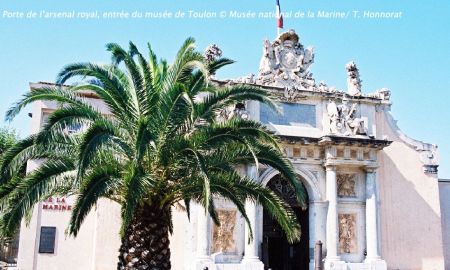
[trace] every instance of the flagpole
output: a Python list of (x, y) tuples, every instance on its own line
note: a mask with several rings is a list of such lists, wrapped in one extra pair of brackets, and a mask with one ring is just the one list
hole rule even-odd
[(281, 12), (280, 3), (279, 5), (279, 0), (276, 0), (276, 9), (277, 25), (277, 39), (280, 34), (280, 31), (283, 27), (283, 20)]
[(279, 24), (279, 19), (280, 13), (279, 15), (280, 11), (279, 0), (277, 0), (276, 3), (276, 11), (277, 27), (277, 34), (275, 38), (279, 38), (278, 37), (280, 33)]

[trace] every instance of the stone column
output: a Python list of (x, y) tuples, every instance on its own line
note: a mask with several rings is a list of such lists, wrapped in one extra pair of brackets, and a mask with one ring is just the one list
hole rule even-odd
[(309, 269), (314, 269), (314, 252), (311, 251), (313, 251), (315, 246), (315, 242), (318, 240), (317, 235), (317, 225), (315, 225), (321, 221), (316, 220), (317, 213), (316, 205), (314, 201), (309, 201), (308, 209), (309, 217), (309, 265)]
[(325, 248), (326, 240), (326, 224), (327, 206), (327, 202), (321, 201), (309, 201), (309, 224), (310, 242), (309, 246), (311, 251), (310, 256), (310, 269), (314, 269), (314, 254), (312, 254), (312, 250), (314, 249), (316, 241), (320, 240)]
[(328, 202), (328, 206), (326, 228), (326, 244), (327, 252), (326, 261), (340, 261), (340, 256), (338, 256), (338, 245), (339, 241), (338, 236), (339, 235), (338, 228), (337, 203), (337, 186), (336, 171), (336, 167), (327, 165), (326, 168), (326, 195)]
[(376, 175), (376, 168), (372, 167), (367, 167), (366, 170), (366, 240), (367, 252), (366, 261), (370, 261), (379, 260), (380, 258), (378, 251), (378, 241), (377, 218), (377, 210)]
[(250, 234), (248, 226), (246, 224), (245, 231), (245, 245), (244, 256), (243, 261), (248, 262), (255, 261), (259, 262), (258, 249), (259, 241), (258, 232), (256, 224), (257, 220), (256, 216), (257, 214), (256, 207), (255, 203), (250, 201), (246, 201), (245, 205), (245, 209), (250, 220), (250, 226), (253, 233), (253, 240), (248, 241)]
[[(258, 253), (260, 241), (260, 232), (258, 229), (258, 219), (257, 206), (253, 201), (247, 200), (245, 204), (245, 210), (250, 221), (250, 226), (253, 233), (253, 240), (249, 242), (249, 229), (247, 223), (245, 226), (245, 241), (244, 256), (241, 263), (246, 265), (247, 269), (263, 270), (264, 266), (259, 258)], [(247, 175), (251, 178), (257, 181), (258, 177), (257, 171), (255, 166), (249, 166), (247, 170)]]
[(197, 268), (198, 270), (204, 263), (211, 262), (211, 258), (209, 252), (210, 252), (209, 235), (209, 214), (205, 213), (205, 209), (199, 204), (197, 204), (197, 250), (196, 254)]

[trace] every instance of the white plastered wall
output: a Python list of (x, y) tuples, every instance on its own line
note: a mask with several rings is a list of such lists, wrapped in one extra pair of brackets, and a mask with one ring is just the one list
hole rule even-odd
[(401, 134), (390, 115), (387, 107), (377, 112), (377, 138), (387, 135), (388, 139), (393, 141), (391, 145), (379, 153), (378, 159), (381, 166), (378, 170), (379, 175), (381, 242), (381, 257), (386, 260), (389, 269), (414, 270), (418, 269), (429, 270), (437, 270), (444, 269), (444, 262), (441, 225), (441, 211), (439, 201), (439, 191), (437, 175), (424, 172), (423, 164), (420, 158), (420, 153), (398, 134)]

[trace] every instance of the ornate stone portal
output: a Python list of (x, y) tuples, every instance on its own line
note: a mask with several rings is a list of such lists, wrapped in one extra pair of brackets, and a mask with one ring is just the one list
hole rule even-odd
[(340, 253), (354, 253), (358, 252), (357, 241), (356, 214), (338, 214), (339, 226), (339, 249)]
[(217, 210), (218, 216), (221, 223), (221, 226), (214, 225), (213, 234), (213, 252), (215, 253), (219, 252), (226, 253), (230, 253), (235, 252), (235, 247), (234, 232), (236, 224), (236, 210), (225, 210)]
[[(273, 94), (276, 100), (283, 103), (285, 118), (270, 115), (258, 104), (248, 101), (243, 108), (231, 106), (225, 110), (218, 113), (218, 119), (224, 120), (244, 114), (263, 123), (269, 123), (268, 127), (281, 137), (286, 155), (299, 168), (309, 168), (317, 173), (317, 185), (309, 186), (319, 194), (309, 198), (309, 229), (309, 248), (313, 247), (316, 240), (325, 240), (326, 259), (324, 265), (325, 269), (343, 269), (352, 263), (352, 269), (366, 269), (364, 250), (369, 246), (376, 246), (376, 236), (371, 238), (361, 226), (366, 219), (366, 227), (373, 228), (376, 220), (371, 209), (366, 216), (363, 190), (366, 182), (360, 180), (360, 171), (370, 165), (377, 167), (376, 152), (389, 144), (385, 137), (380, 137), (376, 132), (375, 113), (380, 112), (376, 108), (389, 104), (390, 90), (383, 88), (372, 94), (363, 94), (358, 68), (353, 61), (345, 65), (347, 72), (347, 90), (339, 90), (335, 87), (330, 87), (323, 81), (317, 84), (310, 71), (311, 66), (314, 62), (314, 52), (312, 47), (304, 49), (296, 32), (291, 30), (280, 35), (273, 41), (264, 40), (258, 76), (251, 75), (234, 80), (221, 81), (215, 80), (220, 86), (232, 86), (236, 84), (249, 84), (253, 86), (262, 86)], [(263, 242), (262, 236), (260, 232), (255, 235), (254, 243), (245, 243), (242, 264), (249, 269), (248, 263), (257, 264), (254, 269), (263, 270), (264, 266), (260, 259), (269, 267), (280, 267), (271, 265), (266, 254), (258, 254), (258, 246)], [(273, 176), (265, 184), (291, 206), (298, 206), (294, 190), (281, 177)], [(213, 252), (224, 252), (225, 256), (219, 262), (226, 262), (233, 256), (230, 252), (232, 244), (226, 239), (232, 239), (232, 234), (214, 227)], [(249, 206), (251, 224), (256, 228), (263, 218), (254, 205)], [(307, 120), (296, 116), (307, 113), (306, 107), (312, 112)], [(386, 270), (385, 266), (377, 268)], [(272, 232), (277, 229), (273, 225)], [(310, 268), (314, 265), (310, 260)], [(327, 202), (326, 207), (321, 205)], [(236, 245), (239, 249), (239, 240)], [(322, 183), (326, 186), (324, 191)]]

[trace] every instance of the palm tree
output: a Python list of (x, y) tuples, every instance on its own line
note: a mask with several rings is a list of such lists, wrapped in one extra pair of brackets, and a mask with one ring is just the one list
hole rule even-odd
[[(18, 236), (19, 226), (18, 226), (7, 235), (0, 235), (0, 261), (5, 262), (14, 262), (15, 258), (17, 258)], [(18, 136), (15, 130), (4, 128), (0, 128), (0, 161), (4, 153), (12, 146), (18, 141)], [(20, 175), (23, 176), (25, 173), (25, 165), (21, 169)]]
[[(179, 203), (184, 205), (189, 216), (190, 202), (196, 202), (203, 206), (216, 224), (220, 225), (214, 204), (214, 198), (220, 196), (232, 202), (249, 223), (244, 207), (246, 199), (260, 203), (282, 227), (291, 242), (300, 238), (299, 226), (291, 209), (269, 189), (238, 173), (237, 169), (239, 165), (264, 164), (276, 169), (296, 188), (298, 200), (302, 203), (304, 192), (288, 160), (284, 158), (273, 135), (262, 125), (254, 121), (236, 117), (220, 120), (216, 117), (219, 111), (247, 100), (254, 100), (276, 107), (266, 91), (246, 85), (236, 85), (232, 87), (218, 87), (209, 80), (211, 74), (233, 61), (220, 57), (208, 62), (195, 48), (193, 39), (189, 38), (183, 44), (171, 65), (163, 60), (158, 61), (149, 44), (149, 59), (145, 58), (131, 41), (128, 51), (116, 44), (108, 44), (107, 49), (112, 53), (112, 65), (81, 63), (68, 65), (58, 74), (56, 86), (32, 90), (6, 112), (6, 119), (11, 120), (27, 105), (37, 100), (55, 101), (64, 105), (52, 112), (40, 132), (22, 140), (6, 152), (0, 167), (1, 179), (0, 205), (1, 209), (0, 229), (4, 234), (17, 226), (23, 217), (27, 217), (36, 203), (54, 195), (76, 196), (67, 233), (76, 237), (85, 218), (100, 198), (107, 198), (121, 204), (121, 243), (118, 269), (170, 269), (169, 234), (172, 230), (172, 207)], [(82, 97), (81, 91), (90, 91), (107, 104), (110, 115), (102, 114)], [(15, 177), (19, 167), (30, 159), (38, 159), (43, 161), (40, 167), (22, 178)], [(81, 124), (82, 131), (75, 134), (67, 132), (67, 127)], [(82, 77), (71, 86), (63, 86), (68, 80)]]

